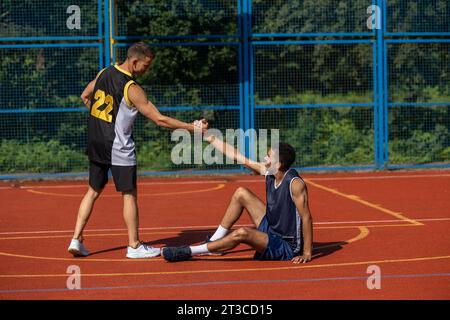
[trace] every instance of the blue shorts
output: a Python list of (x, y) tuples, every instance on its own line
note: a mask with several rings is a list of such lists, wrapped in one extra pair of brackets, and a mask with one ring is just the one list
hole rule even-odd
[(269, 229), (269, 225), (265, 215), (258, 228), (258, 231), (268, 234), (268, 244), (265, 250), (262, 253), (256, 252), (253, 259), (262, 260), (291, 260), (294, 256), (293, 251), (290, 245), (284, 239), (279, 236), (272, 233)]

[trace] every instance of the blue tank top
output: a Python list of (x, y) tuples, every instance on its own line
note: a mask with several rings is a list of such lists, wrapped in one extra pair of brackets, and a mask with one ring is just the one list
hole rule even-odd
[(275, 176), (271, 175), (266, 175), (266, 218), (268, 222), (270, 232), (279, 236), (289, 243), (295, 254), (301, 253), (302, 245), (301, 220), (294, 202), (292, 199), (290, 187), (293, 180), (301, 178), (296, 170), (291, 168), (286, 173), (279, 186), (276, 186)]

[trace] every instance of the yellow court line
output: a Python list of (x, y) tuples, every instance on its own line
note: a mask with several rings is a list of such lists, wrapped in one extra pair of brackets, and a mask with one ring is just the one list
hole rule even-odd
[[(82, 274), (82, 277), (105, 277), (128, 276), (141, 276), (164, 275), (189, 274), (227, 273), (238, 272), (276, 271), (285, 270), (310, 269), (316, 268), (339, 267), (379, 264), (409, 262), (418, 262), (425, 261), (449, 259), (450, 255), (445, 256), (423, 257), (413, 258), (382, 260), (363, 261), (323, 264), (319, 264), (315, 265), (310, 263), (297, 266), (283, 267), (268, 267), (232, 269), (202, 270), (176, 271), (167, 271), (145, 272), (123, 273)], [(0, 278), (19, 278), (60, 277), (68, 277), (68, 273), (62, 274), (36, 274), (32, 275), (28, 274), (4, 275), (0, 275)]]
[[(210, 188), (198, 190), (180, 191), (176, 192), (154, 193), (146, 194), (138, 193), (138, 197), (145, 196), (158, 196), (186, 194), (198, 193), (202, 192), (213, 191), (225, 188), (225, 184), (218, 184), (218, 185), (212, 188)], [(45, 195), (57, 196), (66, 197), (74, 197), (79, 198), (83, 196), (83, 194), (66, 194), (47, 192), (39, 191), (31, 189), (26, 189), (26, 191), (31, 193)], [(113, 195), (101, 195), (102, 198), (109, 197), (120, 197), (123, 195), (119, 194), (115, 194)]]
[(342, 245), (346, 245), (360, 240), (366, 238), (369, 234), (369, 229), (366, 227), (360, 226), (362, 227), (358, 227), (360, 231), (359, 235), (358, 235), (355, 237), (346, 241), (343, 241), (339, 243), (337, 243), (326, 245), (315, 247), (313, 248), (316, 249), (321, 249), (325, 248), (334, 247)]
[(305, 179), (306, 182), (318, 188), (332, 193), (362, 204), (375, 209), (381, 211), (397, 218), (401, 220), (406, 221), (414, 225), (422, 225), (424, 224), (414, 220), (406, 217), (401, 213), (390, 210), (362, 199), (358, 196), (345, 194), (335, 189), (327, 187), (317, 183), (313, 182), (309, 179)]
[[(34, 256), (15, 254), (0, 252), (0, 256), (4, 256), (18, 258), (36, 259), (41, 260), (67, 261), (88, 262), (148, 262), (163, 261), (164, 259), (160, 258), (148, 259), (144, 260), (134, 259), (105, 259), (77, 258), (68, 258), (48, 257)], [(369, 230), (365, 227), (358, 227), (360, 233), (355, 237), (348, 240), (333, 244), (315, 247), (313, 249), (319, 249), (349, 244), (363, 239), (368, 236)], [(247, 256), (234, 256), (226, 257), (222, 256), (218, 257), (210, 256), (212, 257), (204, 257), (200, 260), (228, 259), (247, 258), (251, 258), (252, 256), (245, 255)]]

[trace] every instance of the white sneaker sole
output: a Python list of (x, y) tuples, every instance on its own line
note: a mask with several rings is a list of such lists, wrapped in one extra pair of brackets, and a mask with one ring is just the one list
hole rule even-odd
[(69, 248), (68, 251), (70, 253), (75, 257), (85, 257), (89, 255), (90, 254), (84, 254), (79, 250), (75, 248)]
[(152, 254), (140, 255), (142, 254), (127, 254), (126, 257), (130, 259), (140, 259), (153, 258), (158, 256), (162, 253), (159, 252), (158, 253)]
[(126, 257), (129, 259), (144, 259), (153, 258), (158, 256), (161, 254), (153, 255), (148, 255), (144, 256), (138, 255), (128, 255), (127, 253)]

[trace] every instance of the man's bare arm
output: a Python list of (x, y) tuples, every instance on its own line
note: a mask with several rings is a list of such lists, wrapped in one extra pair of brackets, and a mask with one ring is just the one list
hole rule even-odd
[(229, 144), (217, 138), (213, 135), (206, 135), (205, 139), (212, 145), (220, 152), (230, 159), (234, 160), (248, 168), (258, 174), (264, 174), (266, 170), (264, 164), (256, 162), (246, 157), (235, 148)]
[(97, 74), (96, 78), (89, 83), (84, 90), (81, 95), (81, 99), (88, 109), (90, 109), (91, 105), (91, 96), (94, 90), (96, 82), (103, 70)]
[(291, 262), (298, 263), (305, 263), (311, 260), (312, 256), (313, 234), (313, 224), (308, 202), (308, 195), (307, 188), (304, 182), (300, 179), (296, 179), (292, 182), (291, 189), (292, 197), (295, 204), (298, 212), (301, 217), (302, 223), (303, 245), (303, 256), (294, 257)]
[[(144, 91), (140, 86), (136, 84), (132, 84), (128, 90), (128, 97), (130, 101), (136, 108), (139, 112), (159, 126), (171, 129), (185, 129), (193, 132), (195, 128), (194, 123), (187, 123), (164, 115), (160, 113), (158, 109), (148, 100), (147, 96)], [(207, 127), (207, 122), (203, 120), (203, 126), (202, 131), (206, 131)]]
[(88, 109), (90, 109), (91, 105), (91, 100), (90, 98), (94, 89), (96, 81), (96, 79), (95, 79), (91, 81), (84, 90), (81, 95), (81, 99)]

